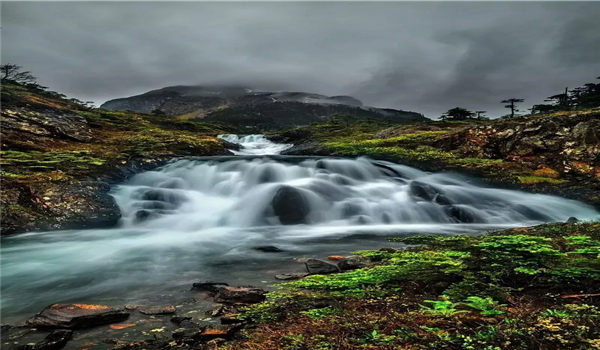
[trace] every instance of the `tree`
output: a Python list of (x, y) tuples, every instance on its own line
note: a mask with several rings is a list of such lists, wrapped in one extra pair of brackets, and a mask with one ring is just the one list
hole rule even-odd
[(476, 118), (479, 120), (487, 120), (490, 119), (486, 117), (485, 114), (488, 111), (483, 111), (479, 110), (481, 111), (475, 111), (476, 115)]
[(2, 83), (11, 82), (15, 82), (21, 84), (36, 84), (36, 78), (28, 71), (22, 71), (22, 67), (18, 65), (7, 63), (8, 64), (1, 65), (0, 68), (1, 79)]
[(456, 107), (449, 110), (440, 117), (441, 120), (462, 120), (473, 119), (476, 113), (460, 107)]
[(508, 118), (513, 119), (514, 119), (515, 115), (515, 112), (519, 112), (519, 111), (514, 104), (524, 102), (524, 99), (510, 98), (511, 99), (502, 100), (501, 103), (507, 103), (509, 104), (505, 105), (505, 108), (510, 108), (511, 110), (510, 117)]

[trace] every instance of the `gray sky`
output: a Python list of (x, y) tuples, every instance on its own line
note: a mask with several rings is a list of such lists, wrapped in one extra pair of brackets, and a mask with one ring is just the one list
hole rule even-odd
[(2, 2), (2, 63), (16, 63), (33, 72), (42, 84), (70, 96), (101, 103), (109, 99), (134, 95), (165, 86), (183, 84), (244, 84), (254, 88), (305, 91), (330, 95), (351, 94), (369, 105), (418, 111), (434, 118), (454, 106), (487, 110), (492, 117), (505, 113), (499, 100), (507, 98), (525, 98), (524, 109), (563, 89), (594, 81), (600, 72), (600, 2), (543, 3), (504, 2), (482, 3), (467, 2), (325, 3), (140, 2), (134, 3), (96, 2)]

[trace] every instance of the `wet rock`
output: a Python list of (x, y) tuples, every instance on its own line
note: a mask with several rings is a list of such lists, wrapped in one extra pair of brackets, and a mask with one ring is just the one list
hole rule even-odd
[(575, 217), (569, 217), (566, 222), (568, 224), (573, 224), (579, 222), (579, 220)]
[(339, 262), (338, 265), (339, 269), (343, 271), (348, 270), (350, 270), (362, 268), (370, 266), (372, 263), (370, 259), (368, 258), (356, 255), (352, 255), (347, 257)]
[(238, 150), (238, 152), (241, 148), (241, 146), (239, 143), (235, 143), (227, 141), (223, 139), (222, 140), (223, 146), (227, 149), (234, 150)]
[(308, 259), (305, 263), (307, 270), (310, 274), (325, 274), (339, 272), (340, 270), (336, 264), (324, 260), (318, 259)]
[(275, 214), (283, 225), (305, 224), (308, 223), (308, 217), (310, 213), (310, 209), (309, 204), (302, 193), (298, 189), (288, 186), (282, 186), (277, 192), (274, 197), (271, 204)]
[(461, 223), (472, 223), (479, 222), (479, 220), (474, 212), (468, 208), (456, 206), (449, 206), (445, 208), (446, 214), (450, 217)]
[(3, 323), (1, 324), (0, 325), (0, 331), (5, 332), (15, 327), (16, 326), (9, 324)]
[(54, 331), (47, 336), (44, 341), (37, 343), (33, 345), (23, 345), (16, 348), (22, 350), (55, 350), (62, 349), (73, 336), (73, 331), (71, 330), (60, 329)]
[(444, 194), (441, 194), (441, 193), (436, 195), (433, 201), (438, 204), (443, 205), (450, 205), (454, 203)]
[(213, 293), (219, 292), (218, 291), (220, 287), (229, 286), (229, 284), (227, 283), (222, 282), (206, 281), (199, 281), (201, 282), (193, 283), (192, 289), (201, 291), (205, 291)]
[(432, 201), (438, 195), (442, 194), (440, 190), (431, 185), (418, 181), (412, 181), (409, 186), (410, 192), (415, 196), (424, 200), (428, 201)]
[(169, 344), (167, 341), (152, 339), (137, 341), (135, 342), (122, 344), (118, 344), (114, 347), (111, 348), (111, 350), (155, 350), (168, 348)]
[(309, 273), (284, 273), (286, 274), (281, 274), (275, 275), (275, 278), (279, 280), (294, 280), (303, 278), (309, 275)]
[(318, 141), (307, 140), (303, 142), (296, 144), (290, 148), (281, 152), (282, 155), (310, 155), (327, 156), (332, 155), (332, 150), (330, 149), (322, 143)]
[(130, 314), (122, 309), (118, 309), (103, 305), (77, 304), (52, 304), (25, 322), (29, 326), (47, 328), (60, 328), (77, 329), (93, 327), (99, 325), (119, 322), (128, 318)]
[(395, 248), (389, 247), (383, 247), (379, 249), (379, 251), (390, 252), (388, 253), (393, 253), (397, 251)]
[(3, 198), (3, 208), (2, 223), (0, 230), (2, 234), (9, 234), (34, 230), (82, 229), (89, 228), (106, 228), (116, 226), (121, 216), (121, 212), (114, 199), (109, 193), (111, 188), (108, 183), (97, 181), (63, 181), (59, 182), (47, 182), (34, 186), (11, 187), (4, 181), (3, 196), (9, 196), (11, 192), (16, 191), (16, 194), (12, 200), (16, 202), (26, 202), (28, 206), (19, 206), (19, 210), (15, 212), (5, 210), (5, 201), (8, 197)]
[(284, 252), (284, 250), (274, 246), (259, 246), (257, 247), (253, 247), (252, 249), (263, 252)]
[(210, 341), (219, 338), (227, 339), (231, 339), (235, 333), (241, 329), (241, 325), (209, 325), (193, 338), (202, 341)]
[(205, 312), (209, 315), (214, 317), (223, 315), (229, 313), (237, 313), (240, 311), (234, 307), (230, 305), (227, 305), (222, 304), (215, 306), (212, 310)]
[(178, 325), (182, 323), (183, 321), (187, 321), (192, 319), (192, 317), (185, 317), (179, 316), (175, 316), (171, 318), (170, 321)]
[(221, 303), (257, 303), (265, 300), (266, 291), (258, 288), (244, 287), (220, 287), (217, 292), (215, 296), (215, 301)]
[(243, 320), (241, 320), (238, 318), (239, 314), (235, 313), (229, 313), (224, 315), (220, 318), (221, 325), (222, 324), (237, 324), (243, 322)]
[(177, 311), (175, 306), (169, 305), (168, 306), (158, 307), (144, 307), (139, 309), (139, 312), (146, 315), (164, 315), (173, 314)]

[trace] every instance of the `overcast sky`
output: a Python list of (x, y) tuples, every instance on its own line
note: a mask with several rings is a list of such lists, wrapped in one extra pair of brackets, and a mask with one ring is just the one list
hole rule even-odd
[(499, 100), (507, 98), (525, 98), (524, 109), (563, 89), (594, 81), (600, 74), (600, 2), (542, 3), (503, 2), (483, 3), (386, 2), (382, 3), (278, 3), (140, 2), (136, 3), (94, 2), (2, 2), (2, 63), (16, 63), (33, 72), (41, 84), (73, 97), (99, 104), (109, 99), (134, 95), (165, 86), (184, 84), (244, 84), (255, 88), (312, 92), (330, 95), (351, 94), (369, 105), (419, 111), (434, 119), (451, 107), (459, 106), (475, 110), (487, 110), (492, 117), (505, 113)]

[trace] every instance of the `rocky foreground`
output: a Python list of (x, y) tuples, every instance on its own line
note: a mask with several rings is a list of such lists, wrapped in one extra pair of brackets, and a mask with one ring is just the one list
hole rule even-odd
[[(113, 349), (359, 349), (387, 350), (391, 349), (597, 349), (600, 344), (600, 223), (579, 223), (573, 217), (569, 223), (497, 231), (484, 236), (416, 236), (390, 239), (403, 247), (358, 251), (353, 255), (295, 259), (306, 267), (306, 272), (277, 275), (276, 279), (293, 281), (281, 284), (278, 292), (269, 292), (249, 286), (233, 287), (224, 282), (201, 281), (193, 284), (185, 297), (172, 304), (107, 306), (83, 304), (54, 304), (34, 315), (22, 325), (2, 325), (2, 341), (5, 348), (47, 350), (60, 348)], [(264, 253), (276, 253), (276, 247), (264, 247)]]

